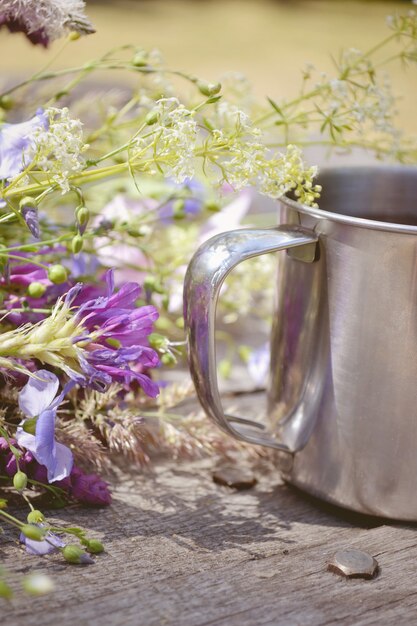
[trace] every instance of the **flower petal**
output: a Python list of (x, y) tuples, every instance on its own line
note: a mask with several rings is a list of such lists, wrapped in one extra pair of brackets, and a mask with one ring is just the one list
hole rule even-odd
[(20, 535), (20, 539), (21, 543), (25, 544), (27, 552), (34, 555), (45, 555), (65, 546), (66, 544), (62, 541), (60, 537), (51, 532), (47, 532), (46, 536), (48, 540), (36, 541), (29, 539), (22, 533)]
[(24, 414), (29, 417), (37, 417), (43, 411), (48, 408), (54, 399), (59, 387), (59, 381), (56, 375), (46, 370), (38, 370), (35, 374), (36, 377), (30, 377), (27, 383), (19, 393), (19, 407)]
[(55, 442), (55, 465), (53, 470), (51, 472), (48, 467), (48, 482), (50, 483), (62, 480), (70, 475), (73, 467), (73, 455), (71, 451), (68, 447), (61, 443)]
[(22, 427), (18, 427), (16, 431), (16, 440), (20, 447), (22, 447), (28, 450), (34, 454), (36, 449), (36, 440), (35, 436), (24, 431)]
[(70, 474), (73, 466), (73, 456), (71, 450), (64, 445), (56, 442), (54, 434), (56, 409), (50, 409), (41, 413), (37, 421), (35, 438), (36, 440), (35, 450), (32, 451), (36, 460), (47, 468), (47, 474), (48, 482), (50, 483), (64, 479)]
[(0, 134), (0, 179), (8, 179), (13, 177), (20, 173), (31, 160), (29, 153), (34, 147), (34, 132), (41, 128), (46, 128), (48, 124), (48, 115), (41, 110), (32, 119), (18, 124), (4, 124), (1, 129)]
[(34, 454), (37, 461), (48, 468), (48, 481), (49, 479), (49, 472), (54, 469), (55, 463), (55, 420), (56, 410), (52, 409), (47, 409), (42, 412), (37, 420), (35, 436), (36, 444)]

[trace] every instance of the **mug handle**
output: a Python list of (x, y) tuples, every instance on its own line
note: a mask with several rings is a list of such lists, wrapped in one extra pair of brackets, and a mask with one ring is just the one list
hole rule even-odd
[(191, 374), (200, 403), (209, 417), (225, 432), (243, 441), (268, 446), (291, 454), (296, 451), (277, 441), (271, 435), (262, 432), (266, 426), (257, 422), (224, 413), (218, 389), (215, 348), (215, 313), (220, 289), (226, 277), (234, 267), (244, 260), (267, 253), (288, 249), (291, 255), (304, 262), (311, 262), (315, 260), (318, 236), (313, 232), (298, 226), (284, 225), (271, 229), (241, 229), (222, 233), (211, 238), (200, 247), (192, 258), (186, 273), (184, 288), (184, 318), (187, 337), (189, 362)]

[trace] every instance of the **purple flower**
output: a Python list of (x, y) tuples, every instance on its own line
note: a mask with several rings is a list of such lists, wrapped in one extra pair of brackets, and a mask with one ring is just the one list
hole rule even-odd
[[(181, 184), (177, 184), (173, 183), (174, 190), (177, 189), (180, 191), (184, 190), (189, 192), (190, 196), (183, 199), (182, 211), (185, 217), (193, 217), (197, 215), (201, 212), (203, 205), (203, 200), (205, 189), (198, 181), (187, 179)], [(164, 224), (170, 224), (174, 218), (175, 214), (174, 208), (175, 204), (175, 201), (170, 201), (159, 208), (158, 213), (161, 220)]]
[(0, 131), (0, 179), (8, 179), (12, 178), (21, 172), (31, 162), (31, 154), (35, 149), (34, 132), (40, 129), (48, 127), (49, 122), (47, 114), (43, 110), (39, 110), (33, 118), (27, 121), (15, 124), (4, 124)]
[(38, 211), (36, 207), (30, 206), (24, 206), (21, 210), (21, 214), (27, 225), (29, 230), (35, 239), (40, 239), (40, 229), (39, 224)]
[[(97, 474), (88, 474), (74, 465), (70, 475), (63, 479), (55, 482), (55, 486), (63, 490), (70, 496), (83, 504), (94, 506), (108, 506), (111, 502), (111, 495), (108, 483), (100, 478)], [(1, 471), (5, 471), (8, 476), (13, 477), (17, 470), (15, 457), (10, 448), (11, 445), (18, 449), (22, 454), (19, 459), (19, 468), (26, 473), (29, 479), (45, 484), (48, 482), (47, 469), (44, 465), (39, 464), (38, 462), (30, 451), (24, 451), (19, 445), (15, 439), (11, 438), (7, 441), (4, 437), (0, 437), (0, 467)]]
[[(106, 275), (108, 290), (107, 295), (93, 299), (81, 305), (75, 315), (81, 325), (89, 333), (96, 333), (99, 328), (99, 336), (86, 349), (89, 355), (82, 365), (89, 384), (95, 388), (105, 387), (113, 381), (129, 383), (136, 379), (150, 397), (156, 397), (159, 392), (159, 386), (143, 372), (143, 368), (153, 368), (160, 364), (157, 353), (148, 345), (147, 338), (153, 329), (153, 324), (158, 317), (158, 310), (152, 306), (135, 307), (141, 290), (137, 283), (126, 283), (118, 292), (114, 293), (113, 271), (109, 271)], [(66, 297), (70, 300), (78, 295), (76, 286)], [(78, 341), (83, 341), (87, 338), (82, 335)]]
[(2, 0), (0, 11), (0, 27), (4, 25), (12, 32), (23, 32), (33, 44), (39, 44), (47, 47), (50, 42), (62, 36), (69, 31), (74, 31), (80, 34), (89, 34), (95, 32), (92, 25), (84, 13), (85, 2), (81, 0), (31, 0)]
[[(35, 323), (45, 318), (48, 313), (33, 313), (30, 308), (47, 309), (55, 304), (58, 298), (67, 292), (73, 285), (72, 280), (58, 285), (52, 284), (45, 269), (31, 263), (26, 263), (26, 254), (16, 252), (16, 256), (22, 256), (22, 264), (10, 263), (8, 275), (0, 278), (0, 284), (8, 293), (4, 301), (4, 307), (10, 311), (7, 317), (7, 321), (17, 326), (28, 322)], [(67, 263), (63, 262), (70, 270), (72, 276), (77, 279), (80, 275), (93, 274), (97, 269), (98, 263), (94, 256), (82, 253)], [(103, 280), (93, 285), (85, 284), (74, 301), (74, 305), (79, 305), (88, 300), (106, 293), (106, 286)], [(36, 298), (28, 296), (27, 289), (34, 281), (45, 286), (45, 292), (41, 296)], [(63, 250), (59, 247), (51, 248), (42, 248), (38, 253), (48, 255), (55, 255)], [(13, 309), (25, 309), (27, 304), (29, 308), (24, 311), (13, 312)]]
[[(65, 547), (66, 544), (55, 534), (49, 531), (45, 535), (45, 539), (40, 541), (33, 540), (28, 538), (22, 533), (20, 535), (20, 542), (24, 544), (28, 553), (33, 555), (42, 556), (48, 554), (57, 550), (58, 549)], [(45, 525), (41, 524), (37, 525), (42, 528)]]
[(78, 468), (74, 468), (70, 476), (71, 486), (69, 490), (70, 493), (75, 499), (84, 504), (92, 506), (108, 506), (111, 502), (111, 496), (108, 484), (95, 474), (85, 474)]
[(0, 27), (5, 25), (11, 33), (21, 32), (25, 33), (28, 39), (34, 44), (39, 44), (45, 47), (47, 47), (49, 40), (46, 33), (43, 29), (39, 29), (34, 31), (30, 31), (27, 25), (21, 18), (16, 18), (8, 17), (5, 13), (0, 15)]
[(59, 380), (53, 373), (46, 370), (37, 370), (36, 377), (30, 378), (19, 394), (19, 406), (22, 412), (29, 418), (36, 418), (36, 424), (35, 435), (26, 432), (21, 426), (17, 428), (16, 437), (19, 445), (30, 451), (38, 462), (47, 468), (47, 478), (49, 483), (61, 480), (70, 475), (73, 465), (73, 456), (71, 451), (64, 445), (55, 441), (55, 424), (56, 412), (65, 395), (76, 383), (72, 381), (66, 385), (60, 394), (56, 396), (59, 385)]
[(80, 277), (91, 276), (95, 275), (99, 267), (99, 263), (97, 259), (94, 255), (85, 253), (86, 252), (81, 252), (78, 254), (72, 256), (71, 261), (70, 267), (71, 271), (71, 275), (76, 279)]

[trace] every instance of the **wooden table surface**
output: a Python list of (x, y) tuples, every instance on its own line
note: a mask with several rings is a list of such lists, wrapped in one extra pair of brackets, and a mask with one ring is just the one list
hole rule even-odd
[[(28, 555), (5, 535), (0, 544), (2, 560), (13, 576), (37, 569), (50, 572), (58, 588), (52, 595), (34, 599), (19, 595), (10, 602), (1, 601), (2, 624), (34, 626), (98, 625), (105, 626), (246, 626), (364, 624), (417, 624), (417, 529), (411, 525), (389, 523), (352, 514), (319, 502), (284, 484), (276, 471), (258, 472), (258, 485), (248, 491), (238, 491), (215, 484), (212, 479), (214, 459), (190, 462), (157, 464), (151, 473), (125, 478), (114, 489), (114, 505), (104, 510), (68, 509), (58, 512), (61, 522), (84, 525), (92, 535), (105, 541), (107, 551), (90, 566), (72, 566), (64, 564), (58, 555), (43, 559)], [(327, 563), (337, 550), (350, 547), (364, 550), (378, 559), (381, 573), (373, 580), (348, 580), (327, 571)]]

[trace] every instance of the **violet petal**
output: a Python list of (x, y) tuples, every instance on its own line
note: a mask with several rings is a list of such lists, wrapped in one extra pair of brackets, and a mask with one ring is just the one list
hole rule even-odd
[(30, 377), (27, 383), (19, 393), (19, 407), (24, 414), (29, 417), (36, 417), (50, 405), (54, 399), (59, 387), (59, 381), (56, 375), (49, 371), (45, 370), (37, 370), (36, 377)]

